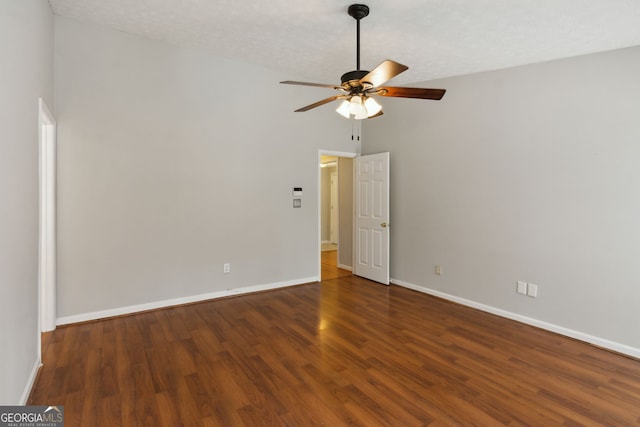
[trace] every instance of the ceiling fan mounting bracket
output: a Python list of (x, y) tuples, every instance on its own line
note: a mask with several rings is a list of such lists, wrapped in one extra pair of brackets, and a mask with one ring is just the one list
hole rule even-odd
[(369, 15), (369, 8), (367, 5), (361, 4), (352, 4), (348, 9), (348, 14), (354, 18), (354, 19), (359, 20)]
[(355, 70), (346, 73), (342, 75), (341, 80), (343, 87), (345, 83), (348, 83), (352, 81), (358, 81), (364, 77), (369, 73), (369, 71), (363, 70)]
[(341, 85), (342, 89), (352, 95), (361, 94), (372, 87), (369, 83), (363, 82), (360, 80), (364, 77), (369, 73), (369, 71), (363, 70), (355, 70), (346, 73), (342, 75), (341, 80)]

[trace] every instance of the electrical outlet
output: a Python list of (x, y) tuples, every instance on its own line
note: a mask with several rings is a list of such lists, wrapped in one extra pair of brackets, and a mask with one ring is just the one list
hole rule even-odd
[(442, 267), (440, 265), (436, 265), (435, 268), (435, 273), (436, 275), (441, 276), (442, 274)]
[(527, 289), (527, 295), (530, 297), (536, 298), (537, 297), (538, 289), (538, 285), (530, 283), (529, 282)]
[(230, 273), (230, 265), (229, 263), (225, 263), (223, 267), (223, 271), (225, 274)]
[(527, 294), (527, 283), (523, 281), (517, 281), (517, 293), (525, 295)]

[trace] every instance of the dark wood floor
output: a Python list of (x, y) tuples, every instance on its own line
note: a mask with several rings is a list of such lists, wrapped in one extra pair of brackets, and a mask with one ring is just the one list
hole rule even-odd
[(628, 426), (640, 424), (640, 362), (576, 341), (397, 286), (384, 286), (353, 276), (304, 285), (60, 328), (46, 335), (43, 343), (44, 365), (28, 404), (65, 406), (66, 426), (315, 426), (405, 426), (428, 425)]

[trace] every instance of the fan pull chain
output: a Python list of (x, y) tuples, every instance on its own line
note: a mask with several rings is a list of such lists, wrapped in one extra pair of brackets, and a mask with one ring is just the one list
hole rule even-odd
[(356, 120), (351, 120), (352, 126), (352, 131), (351, 140), (355, 142), (356, 141), (360, 142), (360, 136), (359, 132), (356, 132), (356, 125), (360, 125), (358, 124), (357, 124)]

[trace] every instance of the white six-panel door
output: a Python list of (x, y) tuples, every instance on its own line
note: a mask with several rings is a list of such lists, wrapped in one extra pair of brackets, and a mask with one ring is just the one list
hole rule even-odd
[(389, 281), (389, 152), (356, 157), (355, 178), (355, 251), (354, 274), (388, 285)]

